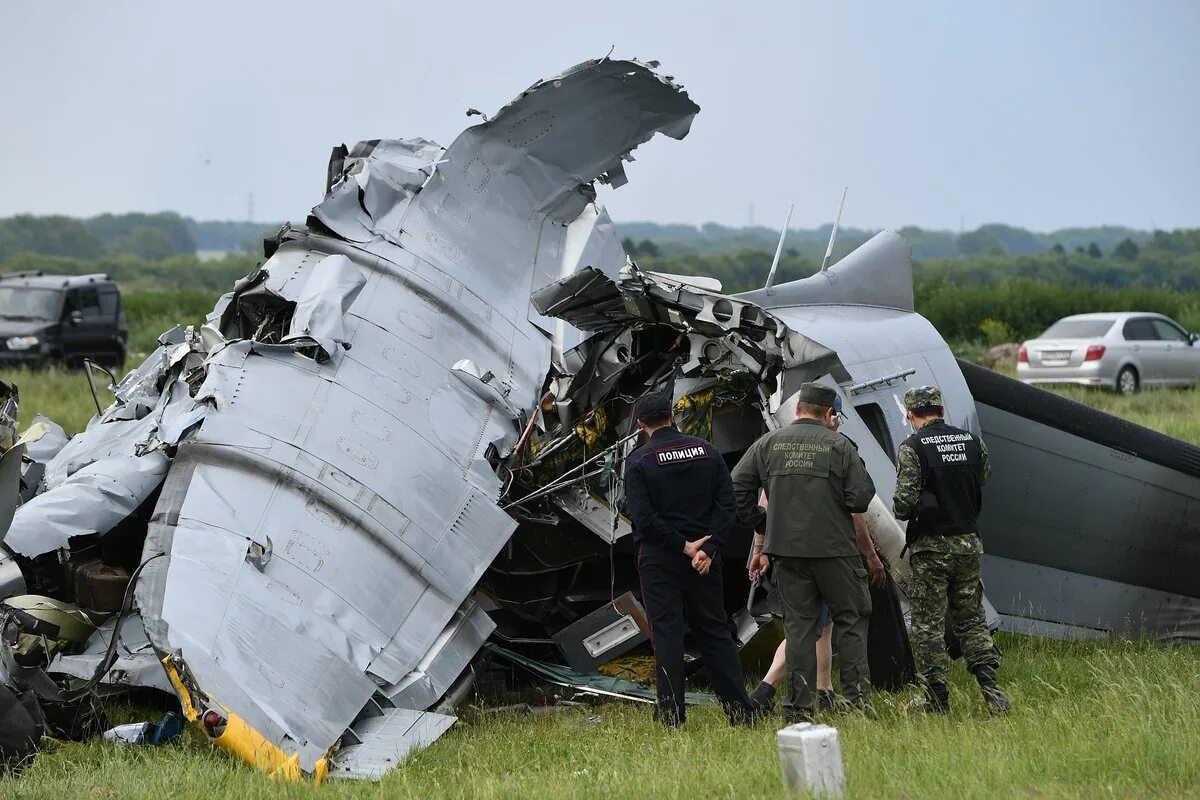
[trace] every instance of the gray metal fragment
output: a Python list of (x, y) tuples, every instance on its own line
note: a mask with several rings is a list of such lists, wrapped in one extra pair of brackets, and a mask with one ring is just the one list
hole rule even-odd
[(388, 770), (397, 766), (412, 750), (427, 746), (454, 724), (456, 717), (427, 712), (395, 708), (385, 710), (381, 716), (366, 719), (354, 725), (353, 734), (360, 742), (343, 746), (333, 758), (329, 773), (330, 778), (349, 778), (379, 781)]
[[(170, 694), (175, 693), (157, 654), (147, 638), (140, 616), (134, 611), (120, 616), (121, 624), (120, 640), (117, 646), (117, 658), (101, 680), (102, 684), (115, 688), (151, 688)], [(118, 617), (113, 616), (98, 628), (88, 641), (87, 647), (80, 653), (72, 655), (59, 655), (46, 669), (47, 674), (68, 676), (84, 681), (91, 680), (106, 654)]]
[(122, 455), (105, 458), (76, 471), (55, 487), (55, 491), (39, 494), (18, 509), (4, 539), (5, 547), (30, 558), (66, 547), (73, 536), (106, 533), (136, 510), (163, 480), (169, 467), (169, 459), (159, 451), (139, 457)]
[(39, 414), (34, 417), (33, 425), (44, 425), (48, 428), (47, 432), (37, 439), (26, 444), (26, 453), (31, 460), (45, 464), (55, 457), (68, 442), (68, 438), (63, 428), (51, 420)]
[(395, 680), (395, 684), (384, 686), (379, 690), (397, 707), (418, 710), (429, 708), (444, 695), (482, 647), (496, 626), (484, 610), (472, 600), (468, 600), (447, 625), (421, 661), (410, 672), (397, 674), (397, 661), (391, 651), (381, 652), (370, 665), (370, 674), (382, 680)]

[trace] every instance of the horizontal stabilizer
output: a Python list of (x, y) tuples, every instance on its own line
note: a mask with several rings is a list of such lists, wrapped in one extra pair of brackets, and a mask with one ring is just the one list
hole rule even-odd
[(739, 296), (766, 308), (802, 305), (847, 304), (876, 306), (909, 311), (914, 310), (911, 246), (895, 232), (885, 231), (878, 234), (828, 269), (808, 277), (767, 289), (759, 289)]

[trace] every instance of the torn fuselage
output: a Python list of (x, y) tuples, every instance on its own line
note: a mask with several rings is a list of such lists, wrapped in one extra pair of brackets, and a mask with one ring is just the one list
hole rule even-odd
[(619, 185), (630, 150), (659, 132), (681, 139), (698, 108), (678, 86), (639, 63), (601, 59), (537, 83), (487, 122), (468, 129), (446, 149), (426, 140), (374, 141), (335, 151), (326, 199), (313, 210), (307, 231), (282, 230), (266, 263), (221, 300), (203, 328), (167, 333), (160, 349), (116, 387), (117, 402), (47, 464), (46, 490), (18, 512), (11, 541), (34, 574), (33, 560), (73, 550), (82, 536), (103, 543), (117, 526), (136, 518), (145, 532), (134, 593), (144, 627), (191, 719), (203, 726), (216, 743), (279, 777), (372, 777), (442, 731), (454, 718), (427, 712), (463, 671), (493, 627), (471, 593), (518, 523), (498, 506), (513, 476), (502, 468), (545, 384), (559, 325), (530, 307), (530, 292), (592, 263), (619, 268), (624, 258), (614, 228), (595, 200), (594, 180)]

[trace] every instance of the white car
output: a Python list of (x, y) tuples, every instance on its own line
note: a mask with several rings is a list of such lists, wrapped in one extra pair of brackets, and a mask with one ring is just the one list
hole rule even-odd
[(1143, 312), (1081, 314), (1062, 318), (1036, 339), (1025, 342), (1018, 351), (1017, 377), (1029, 384), (1045, 383), (1076, 384), (1109, 388), (1121, 394), (1132, 394), (1146, 386), (1193, 386), (1200, 382), (1200, 335), (1188, 332), (1172, 319), (1159, 314)]

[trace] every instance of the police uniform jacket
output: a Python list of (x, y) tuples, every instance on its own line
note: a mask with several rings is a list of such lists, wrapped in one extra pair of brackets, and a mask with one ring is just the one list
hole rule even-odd
[[(734, 470), (732, 476), (740, 517), (761, 533), (765, 527), (764, 552), (771, 556), (794, 557), (841, 557), (859, 555), (851, 514), (865, 512), (875, 493), (875, 487), (852, 442), (813, 419), (799, 418), (791, 424), (761, 436), (747, 451)], [(759, 488), (765, 488), (769, 506), (765, 512), (758, 505)]]
[(736, 523), (737, 514), (730, 474), (719, 452), (706, 440), (684, 434), (671, 426), (656, 430), (648, 441), (627, 457), (624, 476), (627, 507), (633, 523), (634, 542), (655, 544), (669, 551), (682, 553), (685, 542), (712, 535), (701, 549), (711, 556), (717, 555)]

